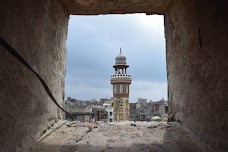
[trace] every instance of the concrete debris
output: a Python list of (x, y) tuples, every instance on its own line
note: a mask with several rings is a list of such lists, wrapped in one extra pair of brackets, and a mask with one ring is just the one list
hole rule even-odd
[(74, 122), (67, 123), (66, 126), (71, 127), (75, 127), (79, 126), (84, 127), (97, 128), (97, 124), (93, 123), (82, 122), (78, 121), (74, 121)]
[(159, 122), (153, 121), (149, 122), (143, 121), (134, 121), (136, 122), (132, 121), (125, 121), (121, 122), (97, 122), (97, 126), (99, 127), (110, 126), (132, 126), (132, 124), (134, 124), (138, 126), (144, 127), (155, 126), (167, 126), (167, 122)]
[[(189, 132), (182, 126), (178, 123), (174, 122), (170, 123), (162, 122), (139, 122), (127, 121), (125, 122), (109, 122), (111, 123), (104, 122), (90, 123), (76, 122), (68, 123), (56, 130), (49, 136), (33, 147), (32, 152), (48, 152), (52, 151), (57, 152), (65, 152), (72, 151), (89, 152), (87, 151), (99, 152), (103, 151), (108, 152), (129, 152), (127, 151), (136, 152), (144, 151), (148, 152), (153, 151), (162, 152), (178, 152), (187, 151), (202, 152), (191, 137)], [(68, 127), (69, 124), (72, 127)]]

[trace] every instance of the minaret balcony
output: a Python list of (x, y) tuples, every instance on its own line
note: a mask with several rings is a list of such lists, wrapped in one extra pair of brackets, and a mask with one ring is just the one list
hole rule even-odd
[(131, 75), (127, 74), (115, 74), (111, 75), (111, 78), (120, 77), (127, 77), (131, 78)]
[(111, 75), (111, 84), (116, 83), (124, 83), (131, 84), (132, 79), (131, 81), (131, 75), (127, 74), (113, 74), (115, 75)]

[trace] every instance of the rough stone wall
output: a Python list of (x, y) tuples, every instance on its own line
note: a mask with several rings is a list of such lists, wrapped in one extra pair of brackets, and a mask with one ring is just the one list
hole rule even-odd
[(164, 14), (164, 13), (166, 9), (169, 4), (170, 0), (61, 0), (61, 1), (67, 9), (68, 10), (70, 14), (79, 15), (89, 15), (110, 14), (118, 14), (137, 13), (158, 14)]
[(190, 1), (180, 0), (173, 0), (166, 12), (165, 17), (165, 28), (167, 55), (168, 88), (168, 91), (170, 111), (175, 115), (176, 119), (180, 120), (183, 124), (187, 126), (202, 144), (202, 147), (210, 151), (228, 151), (227, 134), (227, 128), (228, 116), (227, 112), (228, 76), (228, 52), (227, 54), (228, 46), (228, 15), (227, 17), (228, 11), (226, 6), (225, 0), (220, 1), (206, 0), (194, 0)]
[[(9, 0), (0, 2), (0, 35), (21, 53), (20, 54), (32, 63), (45, 79), (52, 92), (60, 104), (63, 104), (64, 92), (65, 65), (66, 55), (66, 44), (68, 22), (69, 16), (60, 3), (56, 0), (20, 0)], [(44, 130), (51, 126), (59, 117), (60, 112), (54, 103), (50, 99), (38, 79), (26, 68), (4, 49), (0, 47), (0, 123), (0, 151), (27, 151), (30, 146), (42, 135)]]

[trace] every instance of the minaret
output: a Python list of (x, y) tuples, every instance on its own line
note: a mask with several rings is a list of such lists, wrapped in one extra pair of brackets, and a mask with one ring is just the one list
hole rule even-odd
[(126, 62), (126, 58), (122, 53), (121, 49), (120, 47), (120, 52), (118, 56), (115, 59), (116, 61), (114, 66), (113, 67), (115, 71), (115, 74), (111, 75), (111, 83), (113, 86), (114, 108), (115, 118), (113, 118), (117, 121), (125, 120), (129, 120), (129, 99), (128, 101), (130, 89), (129, 88), (130, 85), (132, 80), (131, 79), (131, 75), (127, 74), (127, 69), (129, 66)]

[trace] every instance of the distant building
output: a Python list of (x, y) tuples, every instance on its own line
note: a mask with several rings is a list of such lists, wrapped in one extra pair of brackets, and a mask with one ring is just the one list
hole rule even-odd
[(147, 105), (147, 99), (139, 98), (138, 99), (138, 100), (136, 104), (136, 108), (137, 114), (135, 120), (138, 121), (145, 121), (150, 119), (151, 115), (151, 107)]
[(129, 120), (132, 121), (136, 120), (137, 113), (136, 104), (137, 103), (129, 103), (130, 109), (130, 113)]
[(136, 104), (136, 108), (138, 109), (140, 107), (147, 106), (147, 99), (144, 99), (141, 97), (142, 98), (138, 98), (138, 100)]
[(107, 122), (108, 120), (107, 121), (108, 117), (108, 113), (104, 107), (97, 106), (92, 108), (94, 119), (95, 123), (97, 121), (102, 121)]
[(166, 101), (163, 99), (156, 102), (153, 102), (153, 115), (156, 115), (161, 116), (163, 114), (168, 112), (168, 105), (167, 101)]
[(113, 122), (114, 120), (114, 108), (112, 103), (110, 100), (110, 103), (107, 103), (107, 102), (103, 104), (103, 106), (108, 114), (107, 118), (107, 122)]
[(99, 103), (103, 105), (105, 101), (108, 101), (110, 99), (106, 98), (100, 98), (100, 102)]
[(120, 48), (120, 52), (119, 54), (116, 58), (115, 60), (116, 60), (115, 64), (113, 67), (115, 71), (115, 74), (111, 75), (111, 83), (113, 86), (113, 96), (114, 98), (112, 99), (113, 103), (114, 111), (114, 120), (117, 121), (122, 121), (129, 120), (129, 109), (130, 111), (129, 103), (128, 98), (129, 100), (129, 87), (131, 83), (131, 75), (127, 74), (127, 69), (129, 66), (126, 62), (126, 58), (122, 53)]
[(163, 99), (156, 102), (154, 102), (150, 101), (148, 104), (147, 99), (138, 98), (138, 101), (135, 103), (130, 103), (130, 120), (133, 121), (146, 121), (150, 120), (153, 116), (161, 116), (165, 113), (168, 113), (168, 102)]
[[(88, 107), (84, 108), (74, 109), (66, 109), (73, 117), (75, 120), (83, 122), (94, 122), (92, 108)], [(69, 116), (66, 115), (66, 119), (70, 119)]]

